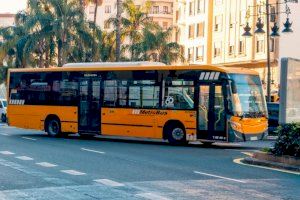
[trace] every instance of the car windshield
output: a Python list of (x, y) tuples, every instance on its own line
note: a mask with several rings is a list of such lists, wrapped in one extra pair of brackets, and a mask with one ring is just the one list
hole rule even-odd
[(264, 96), (260, 79), (258, 75), (253, 75), (235, 74), (231, 74), (230, 76), (234, 81), (236, 88), (236, 94), (233, 94), (233, 110), (237, 115), (245, 117), (256, 117), (267, 116), (266, 104)]
[(7, 107), (7, 101), (2, 101), (4, 107)]

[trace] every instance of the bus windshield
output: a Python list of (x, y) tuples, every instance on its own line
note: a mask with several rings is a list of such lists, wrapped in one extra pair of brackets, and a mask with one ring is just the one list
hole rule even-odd
[(233, 112), (237, 115), (243, 117), (258, 117), (267, 116), (266, 104), (260, 79), (258, 75), (233, 74), (229, 75), (234, 81), (236, 88), (236, 94), (233, 94)]

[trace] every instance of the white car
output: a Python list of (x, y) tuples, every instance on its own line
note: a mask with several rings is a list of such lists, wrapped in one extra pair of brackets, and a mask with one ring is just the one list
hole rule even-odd
[(7, 118), (6, 119), (7, 113), (7, 101), (4, 99), (0, 99), (0, 117), (1, 117), (0, 119), (2, 122), (6, 122)]

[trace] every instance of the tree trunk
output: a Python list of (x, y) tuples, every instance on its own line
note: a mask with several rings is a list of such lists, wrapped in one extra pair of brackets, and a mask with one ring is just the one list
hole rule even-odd
[(95, 3), (94, 16), (94, 24), (96, 27), (97, 18), (98, 4), (98, 0), (95, 0), (94, 5)]
[(85, 2), (84, 1), (86, 0), (81, 0), (79, 1), (80, 5), (81, 14), (84, 15), (85, 6)]
[(121, 0), (117, 0), (117, 14), (116, 19), (117, 17), (116, 35), (116, 62), (119, 62), (120, 61), (120, 57), (121, 41), (121, 14), (122, 10), (121, 12)]
[(58, 55), (57, 53), (58, 57), (58, 67), (62, 67), (62, 42), (60, 39), (58, 42)]

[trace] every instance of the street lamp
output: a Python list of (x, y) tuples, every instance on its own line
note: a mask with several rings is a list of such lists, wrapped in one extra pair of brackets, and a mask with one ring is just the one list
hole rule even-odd
[[(283, 2), (276, 1), (278, 2), (273, 4), (268, 2), (270, 0), (266, 0), (265, 4), (262, 2), (258, 5), (253, 6), (249, 6), (246, 16), (247, 20), (250, 16), (254, 16), (258, 17), (258, 20), (256, 24), (256, 29), (253, 34), (267, 34), (267, 88), (267, 101), (271, 103), (271, 71), (270, 50), (270, 38), (273, 37), (278, 37), (280, 36), (278, 32), (279, 28), (276, 22), (275, 22), (273, 27), (271, 27), (272, 32), (270, 35), (270, 15), (277, 15), (283, 13), (287, 15), (287, 18), (285, 23), (284, 24), (284, 29), (281, 33), (292, 33), (293, 31), (291, 28), (292, 24), (289, 20), (289, 14), (291, 14), (290, 7), (289, 9), (288, 3), (298, 3), (298, 0), (283, 0)], [(270, 6), (275, 5), (279, 6), (280, 4), (284, 4), (286, 5), (286, 9), (282, 12), (270, 13)], [(247, 37), (252, 37), (251, 28), (248, 21), (247, 22), (245, 28), (244, 26), (244, 31), (245, 31), (242, 35), (242, 36)], [(254, 15), (250, 15), (250, 7), (253, 7), (255, 9), (259, 8), (259, 14)], [(263, 15), (265, 15), (267, 19), (266, 20), (266, 33), (264, 29), (264, 24), (261, 17)], [(265, 7), (266, 12), (264, 13), (261, 12), (261, 7)]]

